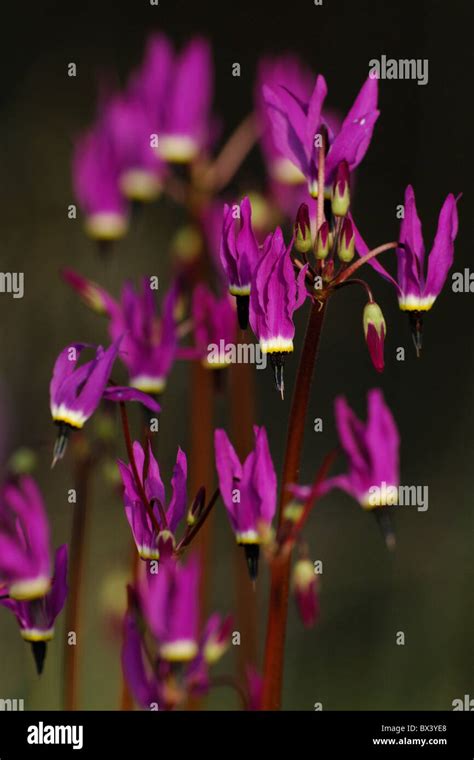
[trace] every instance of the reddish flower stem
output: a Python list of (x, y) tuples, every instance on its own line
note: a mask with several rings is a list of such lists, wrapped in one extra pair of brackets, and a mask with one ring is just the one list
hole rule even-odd
[[(287, 490), (288, 485), (296, 483), (298, 479), (311, 382), (323, 324), (326, 307), (326, 302), (313, 304), (310, 313), (293, 396), (289, 420), (286, 451), (283, 471), (278, 520), (278, 528), (281, 524), (284, 507), (292, 497)], [(262, 710), (279, 710), (281, 705), (285, 641), (291, 561), (291, 552), (285, 552), (274, 559), (271, 570), (271, 583), (265, 652)]]

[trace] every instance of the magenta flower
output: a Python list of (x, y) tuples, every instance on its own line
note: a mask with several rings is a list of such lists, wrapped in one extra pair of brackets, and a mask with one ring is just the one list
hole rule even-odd
[(169, 373), (177, 355), (178, 343), (175, 314), (179, 294), (177, 286), (173, 284), (164, 297), (161, 315), (157, 313), (155, 292), (151, 289), (149, 279), (143, 278), (141, 292), (135, 292), (132, 283), (126, 283), (122, 292), (121, 304), (109, 305), (110, 326), (109, 331), (112, 339), (117, 340), (120, 335), (124, 335), (120, 356), (129, 373), (131, 386), (147, 393), (157, 394), (164, 391)]
[(179, 563), (172, 559), (161, 563), (158, 574), (147, 573), (139, 588), (139, 598), (146, 622), (158, 643), (160, 659), (171, 662), (189, 662), (197, 656), (199, 649), (199, 567), (198, 560), (191, 558), (186, 565)]
[[(404, 215), (400, 232), (400, 246), (397, 250), (397, 260), (398, 264), (397, 279), (393, 278), (375, 258), (369, 262), (376, 271), (393, 284), (397, 291), (400, 309), (409, 313), (415, 347), (419, 356), (422, 345), (421, 339), (422, 323), (421, 314), (430, 310), (445, 284), (449, 270), (452, 266), (454, 254), (454, 243), (458, 228), (457, 200), (452, 193), (447, 196), (440, 212), (437, 230), (433, 245), (428, 256), (428, 262), (425, 266), (425, 251), (421, 223), (417, 211), (413, 186), (408, 186), (405, 192)], [(361, 256), (368, 252), (369, 248), (356, 230), (356, 249)]]
[(174, 702), (168, 702), (166, 691), (166, 677), (169, 673), (169, 667), (167, 663), (160, 662), (154, 663), (147, 662), (144, 644), (139, 628), (134, 616), (131, 612), (127, 612), (124, 622), (124, 636), (121, 659), (123, 671), (127, 682), (133, 695), (141, 707), (145, 709), (169, 709), (174, 706)]
[[(217, 614), (211, 615), (200, 638), (198, 631), (198, 591), (199, 567), (193, 559), (185, 566), (169, 560), (161, 565), (157, 575), (150, 574), (141, 582), (137, 596), (132, 589), (131, 598), (135, 606), (128, 610), (125, 620), (122, 662), (125, 676), (134, 696), (143, 708), (150, 709), (170, 710), (185, 702), (187, 697), (205, 695), (210, 688), (209, 668), (219, 660), (228, 648), (233, 622), (231, 617), (222, 618)], [(137, 620), (139, 613), (143, 613), (144, 619), (154, 637), (152, 643), (149, 636), (145, 647), (143, 626)]]
[(275, 374), (276, 385), (282, 394), (284, 389), (283, 376), (283, 358), (285, 354), (293, 351), (293, 339), (295, 332), (293, 314), (303, 303), (306, 297), (305, 277), (307, 265), (302, 268), (296, 278), (291, 257), (292, 242), (287, 249), (280, 227), (275, 232), (267, 237), (264, 243), (262, 255), (255, 271), (250, 297), (250, 323), (253, 331), (259, 341), (263, 353), (270, 354)]
[(114, 96), (105, 106), (103, 115), (104, 129), (107, 130), (118, 169), (118, 180), (120, 189), (126, 198), (135, 201), (149, 201), (154, 199), (160, 192), (162, 185), (165, 166), (158, 156), (152, 144), (153, 126), (150, 116), (138, 97), (128, 94)]
[(55, 621), (64, 606), (68, 591), (67, 580), (68, 558), (67, 545), (63, 545), (56, 550), (54, 574), (49, 590), (44, 596), (36, 599), (19, 601), (13, 598), (0, 599), (0, 604), (12, 611), (18, 622), (22, 638), (31, 643), (38, 673), (42, 672), (46, 651), (46, 643), (53, 638)]
[(318, 151), (320, 146), (317, 139), (324, 127), (328, 130), (329, 148), (326, 158), (325, 178), (326, 184), (325, 191), (331, 189), (339, 164), (345, 161), (351, 171), (362, 161), (370, 143), (374, 126), (379, 114), (377, 107), (377, 98), (378, 88), (376, 79), (367, 79), (337, 133), (332, 131), (331, 125), (322, 113), (327, 90), (324, 77), (318, 76), (313, 92), (308, 100), (304, 102), (294, 93), (284, 86), (270, 87), (264, 85), (263, 92), (273, 130), (274, 141), (281, 153), (297, 167), (307, 179), (309, 190), (313, 196), (317, 196)]
[(263, 679), (259, 672), (252, 666), (247, 666), (246, 671), (246, 675), (248, 695), (248, 703), (247, 707), (248, 711), (260, 711), (262, 708), (263, 684)]
[(341, 488), (355, 498), (365, 510), (369, 510), (395, 503), (392, 499), (394, 489), (398, 489), (399, 481), (399, 434), (393, 417), (383, 398), (382, 392), (378, 388), (368, 392), (368, 417), (365, 425), (356, 417), (344, 397), (337, 397), (335, 404), (335, 414), (339, 440), (348, 461), (349, 469), (347, 473), (328, 479), (323, 485), (322, 491), (326, 492), (333, 487)]
[(162, 120), (160, 127), (158, 147), (159, 154), (165, 161), (187, 163), (195, 159), (198, 155), (209, 144), (210, 113), (213, 91), (213, 70), (210, 46), (205, 40), (198, 38), (192, 40), (184, 50), (173, 60), (172, 71), (165, 97)]
[[(401, 245), (397, 250), (398, 269), (396, 281), (375, 258), (369, 262), (382, 276), (393, 284), (397, 290), (400, 310), (412, 312), (421, 312), (430, 310), (443, 287), (454, 258), (454, 242), (458, 229), (457, 199), (451, 193), (446, 198), (439, 215), (438, 226), (434, 242), (429, 255), (425, 274), (425, 250), (420, 220), (418, 216), (413, 188), (409, 185), (405, 191), (404, 218), (401, 224), (400, 237), (399, 241)], [(364, 255), (369, 249), (358, 232), (356, 238), (356, 247), (359, 254)]]
[[(172, 494), (168, 504), (158, 464), (154, 456), (149, 441), (147, 458), (140, 442), (133, 442), (133, 453), (140, 480), (140, 489), (135, 480), (132, 466), (126, 464), (119, 459), (118, 463), (124, 488), (125, 511), (140, 557), (145, 560), (159, 559), (160, 555), (160, 544), (170, 539), (174, 548), (174, 534), (179, 523), (186, 512), (187, 502), (186, 482), (187, 478), (187, 458), (179, 447), (171, 481)], [(143, 492), (149, 502), (149, 508), (143, 503)], [(149, 509), (153, 512), (155, 520), (151, 519)]]
[(64, 456), (68, 434), (72, 430), (81, 429), (97, 408), (102, 398), (115, 402), (137, 401), (152, 411), (158, 413), (160, 408), (156, 401), (146, 394), (134, 388), (115, 386), (107, 387), (114, 362), (118, 354), (122, 338), (120, 337), (106, 350), (99, 346), (93, 359), (78, 367), (77, 362), (87, 344), (79, 343), (70, 344), (60, 354), (56, 360), (50, 385), (50, 407), (53, 420), (58, 426), (58, 436), (53, 455), (53, 465)]
[(163, 116), (167, 101), (167, 91), (169, 87), (172, 69), (174, 51), (171, 44), (164, 34), (152, 34), (148, 40), (142, 65), (131, 77), (126, 90), (134, 97), (139, 99), (146, 111), (153, 126), (152, 132), (156, 133), (160, 130), (163, 120)]
[(206, 285), (200, 284), (194, 290), (192, 302), (192, 317), (194, 328), (195, 354), (206, 368), (213, 369), (221, 369), (229, 365), (231, 360), (227, 348), (234, 346), (236, 334), (235, 319), (235, 313), (232, 302), (227, 293), (221, 296), (215, 296)]
[(73, 159), (73, 183), (76, 196), (86, 217), (85, 223), (86, 231), (91, 237), (101, 240), (113, 240), (121, 237), (126, 233), (128, 225), (128, 204), (120, 189), (119, 176), (120, 168), (107, 131), (103, 123), (99, 123), (76, 142)]
[(70, 269), (64, 269), (62, 275), (89, 307), (99, 313), (104, 313), (110, 318), (109, 333), (113, 341), (118, 341), (123, 335), (120, 350), (120, 357), (129, 372), (131, 386), (146, 393), (158, 394), (164, 391), (167, 378), (177, 354), (178, 342), (175, 315), (179, 294), (177, 284), (172, 285), (164, 297), (161, 315), (157, 313), (155, 291), (151, 288), (149, 278), (143, 277), (141, 291), (136, 292), (131, 281), (124, 284), (120, 304), (104, 289)]
[(105, 351), (100, 345), (96, 350), (96, 355), (93, 359), (78, 367), (77, 363), (82, 352), (89, 345), (81, 343), (74, 343), (64, 348), (56, 360), (50, 385), (50, 400), (52, 419), (57, 423), (63, 423), (75, 429), (80, 429), (98, 407), (108, 383), (112, 368), (119, 351), (121, 339), (120, 338)]
[(242, 465), (224, 430), (217, 429), (214, 436), (216, 468), (218, 473), (220, 493), (228, 514), (237, 543), (244, 546), (250, 574), (253, 581), (256, 577), (258, 569), (259, 545), (268, 533), (276, 510), (277, 482), (276, 475), (269, 448), (267, 435), (264, 427), (254, 426), (255, 446)]
[(24, 476), (13, 482), (7, 482), (0, 493), (0, 585), (5, 585), (10, 597), (19, 601), (36, 599), (45, 595), (50, 587), (51, 562), (50, 555), (50, 535), (48, 521), (42, 496), (36, 483), (30, 476)]
[[(241, 329), (246, 329), (248, 322), (248, 312), (252, 278), (259, 259), (259, 247), (252, 228), (251, 219), (252, 211), (249, 199), (245, 197), (240, 204), (238, 214), (236, 219), (236, 207), (225, 204), (220, 253), (221, 262), (227, 276), (229, 292), (237, 298), (237, 307)], [(241, 221), (237, 228), (237, 218)]]

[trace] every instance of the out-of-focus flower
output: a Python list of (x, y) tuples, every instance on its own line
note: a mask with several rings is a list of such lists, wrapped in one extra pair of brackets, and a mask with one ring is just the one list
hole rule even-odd
[[(125, 511), (140, 557), (146, 560), (158, 559), (160, 555), (160, 544), (169, 540), (174, 548), (174, 534), (179, 523), (184, 516), (187, 506), (187, 492), (186, 488), (187, 472), (187, 461), (184, 453), (179, 447), (171, 481), (172, 496), (168, 504), (158, 464), (153, 453), (149, 442), (147, 456), (139, 442), (134, 442), (133, 447), (134, 458), (140, 480), (140, 487), (136, 484), (132, 464), (127, 465), (119, 459), (118, 463), (124, 488)], [(143, 493), (148, 500), (149, 508), (143, 501)], [(156, 519), (151, 520), (150, 509)], [(164, 524), (163, 515), (166, 519)]]
[(242, 465), (225, 431), (217, 428), (214, 436), (216, 465), (221, 496), (225, 506), (238, 544), (244, 545), (251, 578), (255, 580), (258, 570), (259, 545), (270, 528), (276, 509), (277, 483), (276, 475), (270, 452), (265, 428), (254, 426), (255, 446)]
[(230, 637), (233, 624), (233, 619), (231, 615), (223, 618), (218, 613), (214, 613), (209, 618), (204, 630), (201, 643), (201, 649), (204, 660), (208, 665), (213, 665), (221, 658), (230, 645)]
[(210, 46), (205, 40), (195, 37), (173, 61), (172, 72), (165, 95), (158, 145), (159, 155), (166, 161), (181, 163), (187, 163), (195, 159), (209, 143), (210, 113), (213, 91), (213, 70)]
[(147, 41), (144, 59), (139, 69), (133, 73), (127, 86), (127, 92), (139, 99), (146, 111), (153, 127), (153, 132), (158, 133), (163, 121), (163, 116), (167, 101), (167, 92), (172, 74), (172, 68), (174, 52), (171, 43), (164, 34), (152, 34)]
[(250, 297), (250, 322), (253, 332), (259, 340), (262, 352), (270, 354), (275, 374), (276, 385), (282, 394), (284, 389), (283, 376), (283, 356), (293, 350), (293, 339), (295, 332), (293, 314), (303, 303), (307, 294), (305, 284), (307, 265), (302, 268), (296, 278), (291, 257), (291, 246), (286, 247), (281, 229), (277, 228), (275, 232), (266, 238), (260, 260), (255, 271)]
[(176, 283), (171, 286), (164, 297), (161, 315), (157, 313), (156, 296), (149, 278), (143, 277), (141, 291), (135, 291), (132, 282), (126, 282), (123, 288), (120, 304), (108, 292), (95, 283), (84, 278), (73, 270), (65, 269), (62, 273), (65, 280), (74, 288), (89, 307), (100, 313), (106, 314), (110, 318), (109, 333), (113, 341), (117, 341), (122, 337), (120, 356), (129, 373), (131, 386), (146, 393), (160, 394), (165, 388), (167, 378), (177, 354), (178, 345), (177, 328), (175, 314), (179, 297), (179, 291)]
[[(277, 205), (292, 219), (296, 210), (307, 197), (306, 179), (301, 170), (280, 146), (280, 141), (276, 141), (273, 134), (272, 114), (264, 100), (264, 86), (279, 93), (281, 87), (292, 93), (302, 103), (307, 103), (310, 99), (313, 87), (314, 78), (310, 70), (305, 67), (298, 58), (292, 55), (285, 55), (272, 58), (265, 57), (260, 62), (258, 67), (255, 91), (255, 100), (257, 116), (261, 131), (261, 146), (270, 179), (270, 192)], [(324, 109), (324, 118), (332, 135), (340, 129), (340, 120), (334, 112)]]
[(215, 296), (205, 284), (199, 284), (194, 290), (192, 302), (192, 318), (194, 329), (195, 353), (205, 367), (209, 369), (222, 369), (230, 364), (230, 359), (226, 347), (234, 345), (236, 333), (235, 313), (232, 302), (227, 293), (221, 296)]
[[(169, 709), (175, 705), (175, 701), (168, 702), (164, 686), (166, 682), (163, 671), (160, 673), (162, 680), (159, 676), (159, 671), (163, 670), (158, 663), (147, 662), (144, 642), (135, 617), (132, 612), (127, 612), (124, 622), (124, 635), (121, 659), (124, 675), (134, 697), (142, 708), (147, 709), (164, 709)], [(165, 663), (166, 673), (168, 675), (168, 668)]]
[(63, 545), (56, 550), (54, 576), (50, 584), (49, 590), (44, 596), (34, 599), (20, 601), (14, 598), (0, 599), (0, 604), (12, 611), (18, 622), (22, 638), (31, 643), (38, 673), (42, 672), (46, 651), (46, 643), (53, 638), (55, 620), (63, 608), (68, 592), (67, 579), (68, 557), (67, 546)]
[(375, 79), (368, 78), (361, 89), (339, 130), (334, 132), (323, 113), (323, 106), (327, 91), (325, 79), (321, 75), (317, 77), (314, 89), (309, 99), (304, 101), (287, 86), (263, 86), (263, 94), (273, 131), (273, 138), (280, 152), (296, 166), (306, 178), (310, 192), (313, 196), (317, 195), (318, 156), (319, 150), (323, 147), (317, 139), (324, 127), (327, 131), (329, 148), (326, 158), (325, 171), (326, 192), (330, 198), (334, 179), (339, 166), (342, 162), (346, 162), (351, 172), (362, 160), (370, 143), (374, 126), (379, 114), (377, 107), (377, 83)]
[(172, 662), (188, 662), (197, 656), (199, 648), (199, 564), (195, 558), (191, 558), (186, 565), (170, 560), (161, 563), (158, 574), (147, 573), (139, 587), (139, 598), (146, 622), (157, 640), (160, 659)]
[(321, 490), (326, 491), (333, 487), (341, 488), (355, 498), (365, 510), (371, 510), (388, 505), (387, 497), (393, 505), (392, 494), (399, 487), (399, 434), (393, 417), (379, 389), (373, 389), (368, 394), (368, 416), (365, 424), (357, 418), (344, 397), (337, 397), (335, 404), (335, 417), (340, 443), (346, 455), (349, 467), (348, 472), (326, 480)]
[(292, 584), (299, 613), (304, 625), (309, 628), (315, 624), (319, 615), (319, 600), (317, 594), (317, 587), (315, 569), (313, 564), (308, 558), (300, 558), (295, 564), (293, 569)]
[(107, 131), (100, 121), (94, 128), (78, 139), (75, 146), (73, 161), (73, 181), (75, 193), (85, 215), (86, 232), (92, 237), (99, 240), (113, 240), (121, 237), (126, 233), (128, 226), (128, 205), (119, 185), (119, 176), (120, 168)]
[(384, 368), (384, 343), (386, 335), (386, 323), (382, 312), (377, 303), (372, 301), (366, 304), (363, 313), (363, 323), (364, 333), (371, 359), (375, 368), (378, 372), (382, 372)]
[(263, 678), (253, 666), (247, 666), (246, 670), (246, 674), (248, 694), (248, 705), (247, 709), (250, 711), (257, 711), (261, 710), (262, 703), (263, 683)]
[(108, 132), (118, 167), (118, 179), (120, 190), (129, 200), (143, 202), (150, 201), (156, 198), (161, 191), (165, 169), (165, 165), (159, 158), (153, 146), (153, 125), (149, 115), (138, 97), (134, 97), (129, 94), (115, 95), (105, 106), (103, 115), (104, 127)]
[(34, 479), (29, 476), (22, 476), (15, 481), (7, 482), (0, 493), (0, 583), (6, 586), (9, 596), (16, 600), (32, 600), (44, 596), (50, 587), (51, 560), (50, 555), (50, 535), (48, 521), (41, 493)]

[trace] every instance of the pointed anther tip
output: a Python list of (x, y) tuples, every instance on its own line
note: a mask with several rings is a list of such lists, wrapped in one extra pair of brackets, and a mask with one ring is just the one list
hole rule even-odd
[(39, 676), (43, 672), (47, 649), (47, 645), (45, 641), (36, 641), (34, 642), (30, 642), (33, 656), (37, 673)]
[(244, 544), (244, 550), (248, 569), (250, 578), (253, 586), (256, 585), (256, 582), (258, 575), (259, 558), (260, 548), (258, 544)]

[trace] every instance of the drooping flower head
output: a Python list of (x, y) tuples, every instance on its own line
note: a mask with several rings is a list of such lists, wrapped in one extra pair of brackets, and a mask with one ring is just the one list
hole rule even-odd
[(287, 249), (281, 229), (277, 228), (275, 232), (266, 238), (260, 260), (255, 271), (250, 298), (250, 323), (253, 331), (259, 341), (262, 352), (270, 355), (274, 370), (277, 388), (283, 394), (284, 387), (283, 378), (283, 356), (293, 350), (293, 339), (295, 332), (293, 314), (303, 303), (306, 297), (305, 279), (307, 267), (306, 264), (295, 277), (291, 254), (292, 243)]
[(195, 159), (209, 143), (210, 121), (210, 113), (213, 91), (213, 70), (211, 52), (208, 42), (200, 38), (194, 38), (173, 61), (171, 74), (166, 92), (158, 145), (158, 153), (165, 161), (187, 163)]
[(200, 635), (199, 630), (199, 565), (193, 558), (185, 565), (170, 559), (161, 563), (157, 575), (147, 573), (146, 577), (140, 579), (138, 589), (130, 589), (129, 598), (131, 602), (125, 620), (122, 660), (124, 674), (135, 698), (144, 709), (170, 710), (182, 704), (191, 696), (205, 695), (210, 688), (209, 668), (222, 657), (229, 645), (232, 625), (232, 617), (223, 618), (217, 614), (212, 614)]
[(126, 233), (128, 225), (128, 204), (120, 188), (119, 181), (120, 166), (113, 149), (108, 131), (102, 122), (98, 122), (92, 129), (77, 140), (74, 151), (72, 171), (75, 194), (85, 215), (85, 226), (87, 234), (98, 240), (114, 240), (121, 237)]
[(147, 573), (139, 588), (140, 601), (146, 622), (157, 641), (160, 658), (170, 662), (188, 662), (197, 656), (199, 649), (199, 563), (194, 557), (185, 564), (171, 560), (161, 563), (157, 574)]
[(57, 423), (64, 423), (73, 428), (80, 429), (98, 407), (108, 383), (112, 368), (119, 351), (121, 339), (119, 339), (105, 350), (101, 346), (97, 347), (95, 357), (81, 366), (76, 366), (83, 350), (89, 347), (85, 343), (73, 343), (63, 349), (56, 360), (50, 385), (50, 400), (52, 419)]
[(36, 599), (45, 595), (50, 587), (51, 566), (49, 525), (41, 492), (33, 478), (29, 476), (22, 476), (17, 481), (7, 482), (0, 493), (0, 585), (5, 585), (10, 597), (19, 601)]
[(366, 305), (363, 312), (363, 322), (364, 334), (372, 361), (375, 368), (378, 372), (382, 372), (384, 368), (384, 343), (386, 335), (386, 323), (382, 312), (378, 304), (373, 301), (369, 301)]
[(231, 299), (227, 293), (221, 296), (215, 296), (205, 284), (199, 284), (194, 290), (192, 302), (192, 318), (194, 329), (195, 353), (205, 367), (209, 369), (221, 369), (229, 365), (230, 361), (226, 348), (234, 345), (236, 332), (235, 313)]
[(103, 115), (104, 127), (107, 130), (118, 168), (118, 180), (120, 189), (124, 196), (133, 201), (149, 201), (155, 199), (161, 190), (165, 166), (158, 156), (153, 146), (153, 124), (148, 113), (138, 97), (127, 93), (116, 95), (105, 104)]
[(323, 113), (323, 107), (327, 92), (327, 87), (324, 77), (319, 75), (309, 100), (304, 101), (285, 86), (270, 87), (264, 86), (263, 93), (273, 131), (273, 138), (280, 152), (296, 166), (307, 179), (309, 190), (313, 196), (317, 196), (318, 153), (321, 146), (319, 139), (323, 128), (327, 130), (329, 148), (326, 158), (325, 173), (326, 191), (331, 187), (340, 164), (346, 161), (349, 171), (355, 169), (362, 160), (370, 143), (374, 126), (379, 114), (377, 107), (377, 81), (369, 77), (362, 87), (339, 130), (334, 131)]
[(248, 305), (251, 289), (252, 277), (259, 259), (259, 248), (251, 223), (252, 210), (249, 198), (245, 197), (239, 206), (230, 206), (225, 203), (220, 253), (221, 262), (227, 276), (229, 292), (237, 298), (237, 304), (241, 329), (246, 329), (248, 321)]
[(251, 578), (255, 579), (258, 567), (258, 546), (270, 528), (276, 509), (277, 485), (276, 475), (269, 448), (267, 435), (264, 427), (254, 426), (255, 446), (242, 465), (225, 431), (217, 428), (214, 436), (216, 465), (221, 496), (227, 511), (237, 542), (245, 547)]
[(293, 351), (293, 339), (295, 332), (293, 314), (303, 303), (306, 297), (305, 279), (306, 267), (295, 277), (294, 269), (290, 254), (292, 245), (286, 247), (281, 229), (277, 228), (265, 241), (262, 254), (254, 276), (250, 305), (250, 323), (264, 353), (287, 353)]
[(53, 465), (64, 456), (68, 434), (71, 430), (81, 429), (97, 408), (102, 398), (116, 402), (137, 401), (152, 411), (158, 413), (160, 408), (156, 401), (145, 393), (135, 388), (108, 385), (113, 365), (118, 354), (122, 339), (121, 335), (106, 351), (100, 346), (96, 348), (96, 354), (93, 359), (78, 367), (78, 361), (83, 350), (91, 346), (81, 343), (73, 343), (66, 347), (59, 355), (55, 363), (50, 384), (50, 407), (53, 420), (58, 426), (58, 436), (54, 451)]
[[(421, 223), (417, 211), (414, 191), (412, 187), (408, 186), (405, 193), (404, 216), (400, 231), (400, 246), (397, 250), (397, 279), (393, 278), (375, 258), (369, 262), (376, 271), (393, 284), (397, 291), (400, 310), (410, 313), (413, 335), (417, 353), (421, 351), (421, 315), (432, 307), (444, 285), (454, 257), (454, 243), (458, 228), (457, 202), (453, 194), (449, 194), (445, 200), (439, 215), (437, 230), (432, 248), (425, 263), (425, 249)], [(359, 254), (364, 255), (369, 249), (360, 234), (356, 231), (356, 247)]]
[[(140, 481), (140, 487), (136, 482), (132, 465), (128, 465), (119, 460), (118, 464), (124, 488), (125, 511), (140, 557), (146, 561), (160, 558), (160, 544), (169, 540), (174, 548), (174, 534), (178, 525), (186, 512), (187, 504), (187, 458), (179, 447), (171, 481), (171, 497), (168, 501), (158, 465), (149, 442), (147, 456), (139, 442), (134, 442), (133, 447), (134, 458)], [(144, 501), (144, 494), (148, 502), (148, 508)], [(152, 521), (150, 509), (154, 516)], [(166, 519), (164, 524), (163, 515)]]
[(366, 511), (387, 505), (386, 497), (399, 485), (399, 434), (392, 414), (385, 402), (382, 393), (379, 389), (373, 389), (368, 394), (368, 411), (366, 423), (361, 422), (349, 406), (344, 397), (337, 397), (335, 404), (335, 419), (340, 443), (347, 458), (349, 468), (347, 473), (328, 479), (324, 486), (324, 490), (334, 487), (340, 488), (354, 497)]
[(127, 86), (127, 91), (134, 97), (138, 98), (145, 109), (153, 127), (152, 131), (159, 134), (163, 121), (163, 116), (167, 103), (167, 94), (172, 74), (172, 68), (174, 52), (171, 43), (164, 34), (158, 33), (150, 36), (147, 42), (143, 61), (138, 70), (132, 73)]
[(46, 643), (53, 638), (55, 620), (63, 608), (68, 592), (67, 579), (68, 557), (67, 546), (63, 545), (56, 550), (54, 575), (47, 593), (39, 598), (21, 601), (13, 598), (0, 599), (0, 604), (12, 611), (18, 622), (22, 638), (26, 641), (31, 643), (38, 673), (42, 672), (46, 651)]
[(178, 283), (173, 284), (164, 296), (161, 314), (157, 313), (156, 290), (152, 288), (152, 278), (143, 277), (141, 290), (136, 290), (131, 282), (126, 282), (122, 290), (121, 301), (117, 302), (109, 293), (100, 286), (69, 269), (65, 269), (62, 273), (63, 277), (76, 291), (90, 308), (109, 317), (109, 333), (113, 341), (122, 340), (120, 348), (120, 358), (128, 369), (130, 386), (146, 393), (158, 394), (164, 391), (167, 378), (176, 357), (178, 347), (177, 328), (175, 314), (179, 296)]

